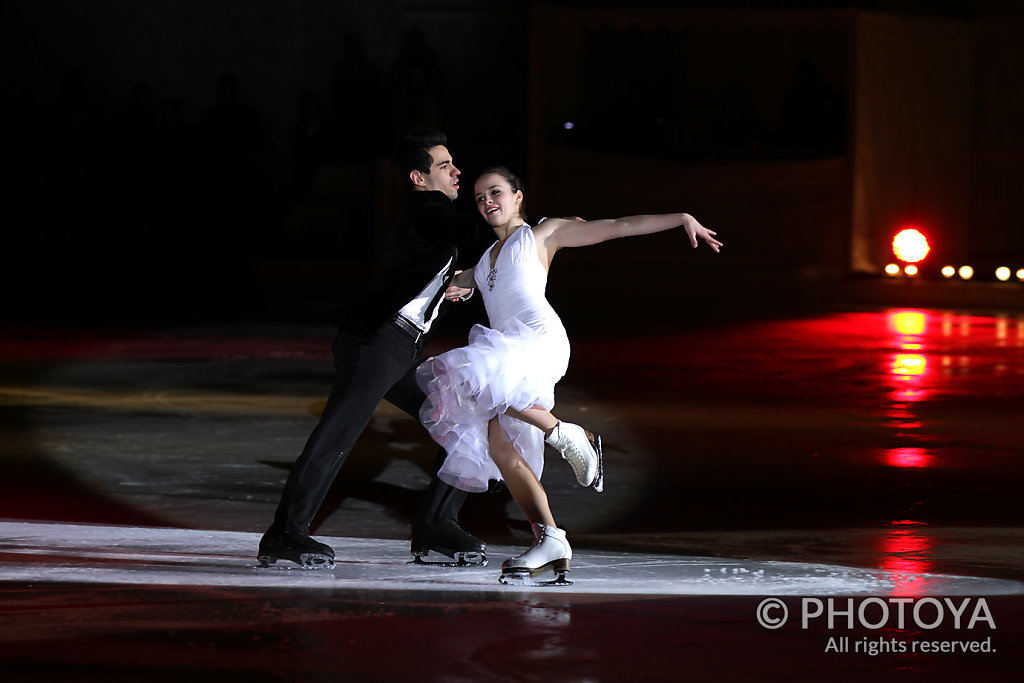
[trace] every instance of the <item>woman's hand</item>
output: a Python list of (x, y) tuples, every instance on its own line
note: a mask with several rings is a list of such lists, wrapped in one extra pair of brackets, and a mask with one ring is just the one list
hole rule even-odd
[(706, 228), (699, 223), (694, 217), (689, 214), (684, 214), (683, 219), (683, 226), (693, 248), (698, 248), (698, 238), (702, 239), (711, 247), (714, 252), (718, 253), (720, 247), (724, 245), (714, 237), (717, 233)]

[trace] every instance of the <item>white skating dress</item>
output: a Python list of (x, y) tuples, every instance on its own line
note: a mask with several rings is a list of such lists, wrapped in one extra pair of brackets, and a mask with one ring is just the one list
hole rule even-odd
[(429, 359), (420, 366), (416, 376), (427, 397), (419, 416), (435, 441), (446, 449), (448, 456), (438, 475), (443, 481), (463, 490), (478, 492), (487, 490), (489, 479), (502, 479), (488, 452), (487, 422), (498, 414), (500, 427), (539, 479), (543, 469), (543, 433), (539, 429), (504, 415), (506, 408), (525, 409), (538, 404), (550, 410), (554, 405), (554, 385), (565, 375), (571, 350), (562, 322), (544, 296), (548, 275), (538, 256), (532, 227), (525, 223), (513, 233), (499, 251), (494, 269), (490, 269), (490, 258), (495, 243), (482, 256), (474, 271), (475, 284), (483, 299), (491, 327), (476, 325), (470, 331), (468, 345)]

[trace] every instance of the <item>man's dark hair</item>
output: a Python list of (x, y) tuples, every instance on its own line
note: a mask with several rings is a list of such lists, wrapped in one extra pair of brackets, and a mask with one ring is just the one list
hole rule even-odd
[(402, 141), (396, 157), (397, 165), (397, 170), (405, 181), (411, 183), (409, 176), (413, 170), (418, 170), (425, 174), (429, 174), (431, 170), (432, 160), (428, 150), (437, 146), (447, 146), (447, 137), (443, 132), (435, 130), (422, 130), (407, 134)]

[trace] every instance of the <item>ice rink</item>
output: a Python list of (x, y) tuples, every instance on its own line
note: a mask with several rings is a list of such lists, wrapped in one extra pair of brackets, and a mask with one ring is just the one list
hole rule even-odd
[[(1024, 594), (1024, 583), (1001, 579), (879, 570), (802, 562), (759, 561), (631, 552), (577, 551), (572, 562), (572, 586), (546, 587), (497, 585), (501, 560), (522, 551), (507, 545), (489, 546), (487, 566), (435, 567), (410, 564), (407, 543), (385, 539), (320, 537), (340, 553), (333, 569), (310, 570), (282, 561), (269, 568), (259, 568), (252, 556), (260, 534), (163, 528), (19, 522), (2, 522), (0, 526), (5, 561), (0, 570), (0, 581), (84, 584), (286, 588), (407, 593), (417, 591), (430, 593), (558, 593), (560, 598), (579, 595), (602, 596), (768, 595), (774, 596), (847, 595), (983, 596)], [(435, 554), (426, 559), (447, 559)]]
[(409, 565), (408, 526), (435, 454), (421, 427), (385, 404), (380, 407), (315, 521), (314, 534), (338, 552), (334, 570), (258, 569), (254, 556), (287, 472), (323, 405), (330, 376), (330, 328), (292, 325), (98, 329), (18, 328), (4, 331), (0, 380), (3, 495), (0, 505), (0, 653), (5, 680), (160, 681), (167, 680), (474, 681), (1016, 680), (1024, 663), (1024, 508), (1019, 495), (1024, 437), (1019, 427), (1024, 368), (1024, 318), (1017, 314), (914, 310), (865, 310), (756, 321), (707, 321), (684, 330), (604, 333), (570, 325), (574, 361), (556, 396), (562, 417), (600, 429), (606, 446), (606, 492), (578, 489), (566, 464), (549, 456), (543, 480), (574, 549), (570, 587), (503, 586), (497, 582), (501, 561), (530, 544), (527, 525), (504, 492), (472, 495), (461, 513), (463, 526), (488, 541), (489, 565), (465, 569)]

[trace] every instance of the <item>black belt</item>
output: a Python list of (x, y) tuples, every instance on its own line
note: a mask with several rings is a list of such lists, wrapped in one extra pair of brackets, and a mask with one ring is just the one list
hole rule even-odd
[(426, 334), (410, 321), (400, 315), (397, 315), (392, 318), (390, 322), (395, 326), (410, 336), (416, 344)]

